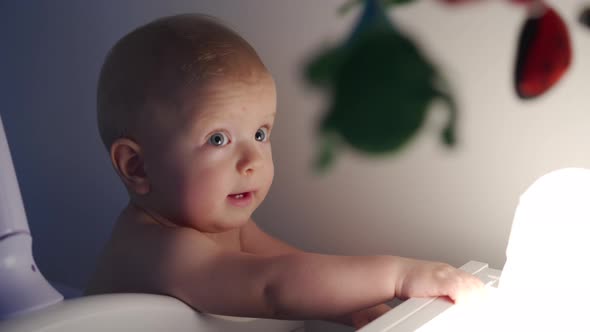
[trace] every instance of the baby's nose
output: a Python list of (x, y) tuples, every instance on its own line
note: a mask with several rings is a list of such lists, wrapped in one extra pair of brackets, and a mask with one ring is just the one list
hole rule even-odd
[(255, 147), (249, 146), (245, 146), (242, 150), (240, 157), (237, 164), (237, 169), (239, 173), (246, 175), (251, 175), (252, 173), (263, 165), (264, 158), (262, 153)]

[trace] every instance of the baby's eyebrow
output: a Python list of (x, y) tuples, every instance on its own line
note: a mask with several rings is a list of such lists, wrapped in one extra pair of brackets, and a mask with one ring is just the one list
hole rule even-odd
[(223, 118), (215, 114), (209, 114), (197, 113), (190, 118), (186, 120), (185, 124), (190, 132), (197, 133), (207, 131), (213, 126), (214, 127), (216, 123), (223, 119)]

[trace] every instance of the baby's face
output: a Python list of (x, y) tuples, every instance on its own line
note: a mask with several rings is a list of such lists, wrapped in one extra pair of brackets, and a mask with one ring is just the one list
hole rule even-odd
[(161, 214), (170, 221), (192, 227), (204, 232), (219, 232), (238, 227), (244, 224), (266, 196), (272, 182), (274, 171), (271, 150), (270, 136), (276, 111), (276, 93), (273, 78), (265, 72), (253, 82), (246, 83), (238, 81), (221, 80), (208, 85), (188, 97), (184, 102), (182, 119), (177, 119), (176, 127), (167, 125), (162, 134), (153, 134), (145, 153), (146, 171), (151, 184), (149, 202)]

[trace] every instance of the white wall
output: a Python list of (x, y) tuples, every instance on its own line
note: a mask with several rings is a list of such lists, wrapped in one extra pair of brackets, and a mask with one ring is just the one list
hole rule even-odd
[(105, 53), (118, 38), (137, 26), (160, 16), (189, 11), (204, 12), (224, 19), (254, 45), (278, 81), (279, 113), (273, 139), (277, 178), (267, 200), (254, 216), (267, 231), (307, 250), (344, 254), (384, 253), (447, 261), (457, 266), (473, 259), (490, 263), (492, 267), (501, 268), (517, 197), (534, 179), (554, 168), (569, 166), (590, 166), (590, 119), (588, 81), (590, 74), (590, 32), (576, 22), (580, 2), (573, 0), (551, 1), (569, 25), (575, 53), (573, 66), (557, 87), (538, 100), (523, 102), (516, 99), (512, 86), (517, 32), (524, 19), (524, 11), (497, 0), (450, 10), (434, 1), (420, 1), (391, 13), (399, 24), (418, 38), (429, 56), (437, 62), (457, 91), (456, 97), (460, 107), (459, 147), (449, 151), (439, 144), (437, 127), (429, 126), (399, 155), (370, 159), (349, 150), (328, 174), (317, 177), (310, 168), (318, 141), (313, 130), (325, 104), (324, 96), (301, 80), (301, 65), (325, 42), (334, 42), (347, 35), (356, 13), (341, 17), (335, 13), (342, 0), (262, 0), (84, 1), (59, 1), (0, 2), (0, 38), (3, 44), (0, 54), (1, 114), (5, 125), (34, 238), (34, 253), (40, 267), (49, 278), (77, 286), (83, 285), (120, 209), (125, 203), (125, 194), (111, 167), (98, 137), (95, 122), (95, 92), (97, 75)]

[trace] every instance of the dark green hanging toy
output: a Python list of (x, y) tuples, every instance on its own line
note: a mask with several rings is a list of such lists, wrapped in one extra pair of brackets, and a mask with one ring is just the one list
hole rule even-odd
[(383, 5), (410, 2), (406, 0), (366, 0), (361, 18), (348, 39), (344, 44), (324, 52), (312, 60), (306, 68), (306, 79), (316, 86), (328, 89), (332, 96), (329, 108), (320, 125), (321, 143), (319, 157), (316, 162), (316, 167), (321, 170), (327, 169), (333, 161), (338, 147), (343, 142), (360, 151), (375, 155), (398, 151), (413, 137), (423, 123), (430, 105), (434, 99), (441, 98), (448, 103), (450, 114), (448, 122), (442, 131), (442, 141), (449, 146), (455, 145), (456, 107), (448, 90), (436, 69), (420, 52), (412, 42), (398, 31), (386, 15)]

